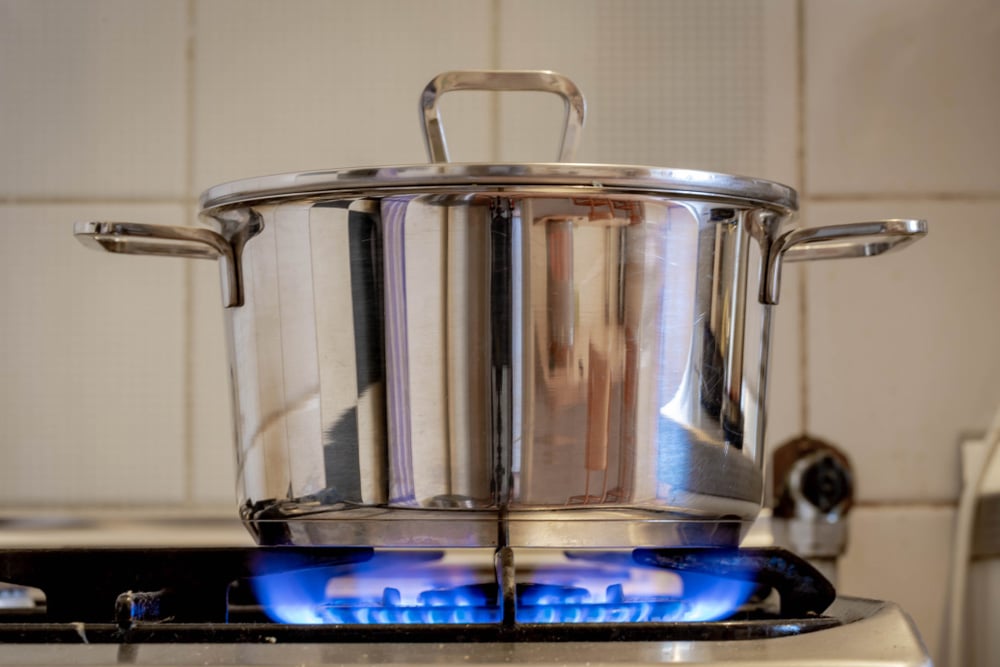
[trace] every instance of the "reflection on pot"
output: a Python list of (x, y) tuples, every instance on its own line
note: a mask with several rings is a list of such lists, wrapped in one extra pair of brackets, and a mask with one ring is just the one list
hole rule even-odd
[[(762, 255), (738, 212), (719, 225), (707, 204), (646, 199), (408, 195), (307, 208), (301, 236), (308, 234), (310, 258), (295, 281), (273, 280), (269, 291), (249, 288), (262, 278), (265, 252), (274, 268), (293, 263), (282, 253), (297, 246), (277, 237), (290, 205), (258, 209), (268, 224), (243, 250), (253, 263), (243, 314), (311, 312), (315, 337), (281, 327), (279, 347), (234, 347), (233, 366), (238, 386), (251, 386), (251, 376), (274, 354), (287, 393), (290, 363), (307, 356), (318, 361), (297, 370), (318, 380), (320, 429), (285, 440), (244, 416), (240, 433), (245, 498), (268, 500), (266, 516), (338, 511), (345, 519), (353, 512), (385, 509), (477, 512), (485, 517), (588, 516), (577, 512), (603, 510), (622, 526), (654, 516), (733, 516), (748, 522), (760, 503), (759, 433), (726, 416), (758, 412), (763, 397), (757, 387), (766, 349), (744, 361), (742, 337), (746, 312), (767, 308), (746, 298), (745, 272), (759, 271)], [(285, 428), (303, 419), (295, 410), (287, 410)], [(312, 475), (304, 474), (302, 461), (313, 461)]]

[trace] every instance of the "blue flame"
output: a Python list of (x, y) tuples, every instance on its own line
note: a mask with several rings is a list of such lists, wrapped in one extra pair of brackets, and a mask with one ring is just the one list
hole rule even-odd
[(382, 552), (375, 555), (370, 561), (329, 567), (305, 568), (296, 563), (297, 569), (254, 577), (251, 582), (259, 602), (267, 615), (274, 621), (295, 624), (362, 624), (495, 623), (502, 618), (492, 572), (477, 575), (474, 568), (450, 563), (438, 552)]
[(271, 619), (282, 623), (293, 624), (313, 624), (324, 623), (318, 612), (323, 604), (327, 581), (330, 577), (329, 568), (293, 570), (285, 572), (260, 576), (252, 580), (254, 590), (264, 610)]
[(684, 620), (707, 621), (721, 620), (729, 617), (750, 598), (757, 586), (754, 582), (738, 580), (704, 574), (686, 573), (682, 576), (685, 592), (684, 601), (689, 607)]
[[(295, 624), (475, 624), (498, 623), (502, 617), (498, 588), (490, 569), (462, 563), (456, 565), (443, 558), (433, 561), (421, 556), (410, 564), (403, 554), (377, 554), (370, 562), (321, 568), (297, 569), (255, 577), (252, 581), (256, 595), (267, 615), (276, 622)], [(636, 564), (627, 557), (527, 567), (519, 571), (516, 586), (516, 620), (520, 623), (611, 623), (712, 621), (727, 618), (747, 600), (755, 588), (754, 583), (701, 574), (679, 573)]]
[[(613, 623), (714, 621), (730, 617), (748, 599), (756, 587), (754, 583), (698, 574), (679, 574), (669, 571), (634, 567), (629, 582), (608, 584), (601, 592), (602, 578), (608, 574), (600, 571), (574, 577), (561, 573), (555, 578), (570, 582), (562, 587), (551, 585), (518, 585), (516, 618), (519, 623)], [(656, 585), (668, 578), (679, 579), (679, 589), (663, 591), (663, 586)]]

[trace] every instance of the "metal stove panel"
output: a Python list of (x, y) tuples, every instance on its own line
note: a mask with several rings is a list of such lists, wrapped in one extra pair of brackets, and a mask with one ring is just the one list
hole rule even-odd
[(744, 641), (541, 642), (449, 643), (358, 643), (336, 644), (297, 643), (283, 644), (122, 644), (42, 645), (8, 644), (0, 652), (0, 665), (234, 665), (401, 665), (424, 666), (454, 664), (477, 666), (508, 664), (535, 665), (586, 665), (590, 667), (634, 665), (697, 664), (703, 667), (722, 666), (755, 667), (796, 666), (807, 667), (928, 667), (932, 664), (911, 620), (896, 604), (844, 597), (836, 601), (828, 612), (844, 621), (844, 625), (798, 636)]

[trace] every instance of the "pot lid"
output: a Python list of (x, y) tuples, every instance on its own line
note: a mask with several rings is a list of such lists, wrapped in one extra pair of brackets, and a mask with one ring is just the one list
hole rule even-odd
[[(567, 187), (580, 190), (582, 195), (618, 192), (645, 192), (658, 195), (690, 196), (769, 206), (787, 212), (797, 209), (797, 194), (792, 188), (768, 180), (697, 170), (639, 166), (571, 163), (584, 123), (585, 101), (578, 88), (566, 77), (551, 71), (476, 71), (445, 72), (432, 79), (421, 94), (420, 107), (426, 145), (432, 164), (324, 170), (282, 174), (244, 179), (215, 186), (203, 193), (199, 202), (203, 210), (226, 206), (293, 198), (366, 192), (439, 190), (445, 188)], [(458, 90), (525, 91), (549, 92), (559, 95), (565, 102), (565, 123), (558, 163), (450, 163), (437, 101), (445, 92)]]
[(706, 197), (765, 205), (788, 211), (797, 209), (797, 194), (792, 188), (767, 180), (697, 170), (621, 165), (544, 163), (521, 164), (451, 164), (438, 164), (358, 168), (290, 173), (244, 179), (214, 186), (202, 194), (200, 203), (203, 210), (232, 205), (246, 205), (254, 202), (342, 193), (415, 190), (451, 188), (558, 186), (587, 190), (584, 194), (639, 191), (663, 195)]

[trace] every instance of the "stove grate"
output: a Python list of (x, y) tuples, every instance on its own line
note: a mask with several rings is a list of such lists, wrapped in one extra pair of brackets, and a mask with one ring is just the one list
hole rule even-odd
[[(431, 605), (403, 624), (394, 615), (399, 593), (384, 593), (382, 603), (389, 606), (380, 625), (367, 625), (339, 622), (316, 625), (280, 624), (268, 620), (249, 583), (256, 578), (296, 571), (353, 570), (377, 556), (372, 549), (271, 547), (207, 549), (0, 549), (0, 581), (19, 586), (31, 586), (44, 592), (44, 607), (0, 609), (0, 642), (46, 643), (237, 642), (468, 642), (527, 641), (722, 640), (767, 638), (806, 633), (840, 624), (837, 619), (820, 615), (835, 597), (832, 586), (800, 558), (780, 549), (719, 550), (705, 549), (638, 550), (632, 553), (567, 552), (569, 560), (627, 559), (648, 566), (671, 569), (684, 577), (696, 577), (709, 573), (773, 588), (780, 594), (780, 609), (765, 605), (746, 607), (722, 621), (673, 622), (669, 615), (660, 615), (656, 623), (633, 611), (655, 602), (626, 599), (616, 587), (608, 587), (608, 610), (574, 611), (559, 620), (596, 620), (580, 614), (605, 614), (607, 622), (622, 614), (626, 623), (541, 623), (557, 612), (530, 603), (578, 601), (579, 590), (514, 581), (514, 552), (504, 548), (495, 553), (495, 583), (470, 587), (462, 592), (494, 607), (488, 623), (464, 610), (447, 625), (422, 622), (439, 620), (452, 599), (435, 592), (425, 599)], [(432, 561), (442, 554), (426, 551), (412, 555), (418, 561)], [(681, 603), (655, 601), (669, 611)], [(335, 598), (325, 604), (332, 609), (343, 603)], [(519, 605), (530, 614), (518, 614)]]

